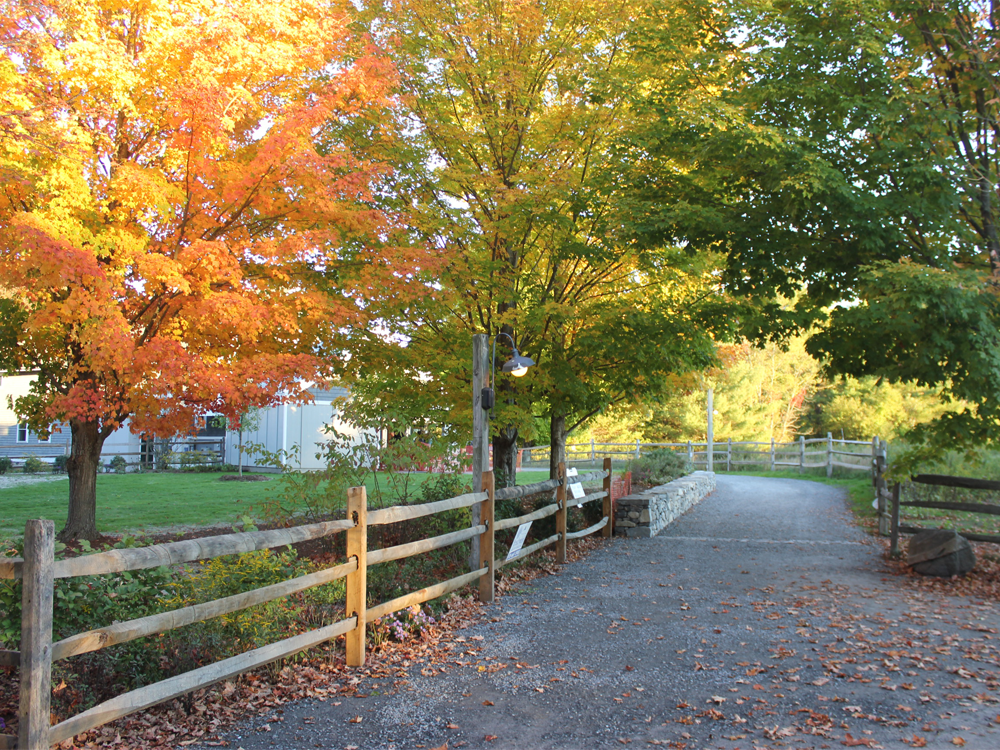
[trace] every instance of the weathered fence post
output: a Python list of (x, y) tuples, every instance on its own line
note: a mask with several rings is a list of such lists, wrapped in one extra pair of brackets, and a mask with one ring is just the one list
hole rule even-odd
[[(484, 334), (473, 334), (473, 350), (472, 394), (473, 426), (472, 485), (474, 491), (481, 486), (483, 473), (490, 468), (489, 423), (489, 409), (482, 409), (482, 399), (483, 389), (488, 386), (495, 388), (495, 384), (491, 382), (492, 364), (488, 362), (489, 356), (488, 336)], [(470, 551), (468, 562), (470, 569), (476, 569), (480, 558), (478, 547), (478, 538), (474, 538), (469, 541)], [(478, 504), (471, 507), (471, 525), (478, 525), (480, 521), (479, 515), (480, 509)]]
[(732, 439), (727, 437), (726, 469), (727, 473), (731, 470), (732, 452)]
[(367, 503), (366, 488), (362, 486), (348, 488), (347, 507), (348, 519), (354, 521), (356, 525), (347, 531), (346, 550), (348, 558), (355, 557), (358, 565), (357, 570), (346, 577), (346, 604), (345, 608), (347, 617), (357, 616), (356, 628), (346, 634), (346, 664), (351, 667), (362, 667), (365, 661), (367, 592), (366, 588), (367, 518)]
[(561, 482), (556, 493), (558, 508), (555, 515), (556, 523), (556, 531), (559, 536), (556, 546), (556, 562), (563, 565), (566, 561), (566, 551), (567, 541), (566, 537), (567, 527), (567, 501), (566, 470), (565, 463), (561, 462), (558, 466), (558, 477)]
[(901, 484), (897, 482), (893, 484), (892, 493), (892, 497), (890, 543), (890, 550), (891, 554), (895, 555), (899, 553), (899, 530), (900, 498)]
[(691, 441), (687, 441), (687, 451), (688, 459), (692, 466), (694, 466), (694, 454), (693, 447)]
[(827, 462), (826, 473), (828, 478), (831, 478), (833, 473), (833, 463), (834, 459), (833, 446), (833, 439), (832, 432), (828, 432), (827, 437)]
[(28, 520), (25, 527), (22, 585), (22, 628), (20, 646), (20, 694), (18, 748), (22, 750), (49, 750), (52, 626), (53, 608), (54, 522), (50, 520)]
[(770, 455), (770, 471), (774, 472), (775, 468), (776, 457), (775, 452), (775, 440), (772, 436), (771, 440)]
[(595, 442), (593, 436), (590, 441), (590, 459), (592, 463), (596, 460), (595, 447)]
[(883, 440), (877, 438), (878, 444), (875, 459), (875, 475), (874, 480), (876, 496), (876, 506), (879, 519), (878, 523), (880, 535), (885, 536), (891, 534), (891, 523), (890, 510), (887, 506), (887, 501), (890, 497), (890, 492), (884, 474), (887, 467), (887, 443)]
[(799, 465), (798, 469), (800, 474), (804, 472), (805, 462), (805, 437), (800, 435), (799, 442)]
[(613, 531), (613, 506), (611, 493), (612, 485), (612, 461), (610, 457), (605, 457), (603, 463), (603, 467), (606, 474), (603, 481), (603, 490), (606, 494), (602, 502), (602, 506), (603, 516), (608, 520), (602, 531), (602, 537), (607, 538), (611, 538)]
[(494, 551), (495, 483), (493, 470), (483, 473), (482, 482), (482, 490), (488, 494), (488, 498), (481, 503), (480, 523), (486, 526), (485, 531), (480, 534), (479, 541), (481, 566), (489, 569), (479, 578), (479, 600), (485, 602), (492, 603), (494, 599), (495, 563)]
[(640, 458), (640, 440), (636, 438), (635, 452), (634, 456), (636, 460)]

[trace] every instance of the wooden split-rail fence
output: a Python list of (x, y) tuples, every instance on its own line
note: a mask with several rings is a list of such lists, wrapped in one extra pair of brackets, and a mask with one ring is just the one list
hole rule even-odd
[[(638, 440), (633, 443), (598, 443), (592, 440), (588, 443), (566, 444), (565, 455), (567, 463), (595, 462), (607, 457), (634, 461), (650, 450), (665, 449), (685, 454), (695, 468), (708, 468), (711, 454), (713, 469), (731, 471), (735, 468), (753, 466), (772, 471), (788, 468), (797, 468), (800, 472), (807, 469), (824, 468), (831, 477), (835, 468), (870, 471), (881, 441), (877, 438), (867, 441), (835, 439), (830, 432), (825, 438), (801, 438), (793, 442), (735, 441), (731, 440), (707, 442), (665, 443), (644, 443)], [(524, 464), (548, 461), (550, 446), (525, 447), (522, 452)]]
[[(480, 600), (492, 603), (495, 593), (494, 576), (498, 568), (554, 544), (557, 563), (565, 563), (567, 541), (600, 532), (607, 538), (612, 534), (611, 461), (606, 459), (603, 471), (579, 476), (575, 481), (588, 482), (603, 479), (602, 489), (568, 501), (565, 465), (560, 464), (557, 478), (533, 484), (495, 490), (493, 472), (484, 472), (481, 491), (431, 503), (368, 510), (365, 487), (348, 489), (346, 519), (273, 530), (229, 534), (139, 548), (117, 549), (69, 559), (54, 560), (54, 523), (49, 520), (31, 520), (26, 523), (23, 558), (0, 559), (0, 578), (22, 580), (22, 633), (19, 651), (0, 650), (0, 666), (19, 668), (20, 680), (19, 735), (0, 735), (0, 750), (43, 750), (103, 724), (324, 643), (345, 635), (347, 666), (361, 667), (365, 660), (367, 622), (477, 583)], [(346, 578), (345, 619), (119, 695), (52, 726), (50, 720), (51, 674), (52, 662), (237, 611), (341, 579)], [(182, 564), (327, 537), (346, 532), (346, 563), (240, 594), (77, 634), (52, 643), (54, 579), (115, 573)], [(367, 608), (367, 568), (456, 544), (478, 536), (482, 562), (477, 570)], [(384, 549), (368, 550), (367, 529), (374, 526), (401, 522), (480, 504), (480, 523), (470, 528)], [(496, 534), (554, 515), (556, 533), (512, 554), (495, 560)], [(494, 520), (495, 501), (535, 495), (555, 490), (555, 501), (523, 516)], [(570, 533), (567, 529), (568, 505), (576, 506), (602, 500), (602, 520), (585, 529)]]
[[(899, 553), (899, 539), (901, 533), (915, 534), (926, 529), (922, 527), (900, 524), (900, 510), (907, 507), (957, 511), (989, 515), (1000, 515), (1000, 506), (986, 503), (977, 503), (921, 500), (901, 501), (901, 485), (898, 481), (892, 486), (890, 504), (890, 549), (893, 554)], [(920, 474), (911, 477), (910, 482), (917, 484), (977, 490), (1000, 491), (1000, 481), (932, 474)], [(1000, 544), (1000, 535), (984, 534), (970, 530), (958, 530), (961, 535), (971, 541), (990, 542)]]

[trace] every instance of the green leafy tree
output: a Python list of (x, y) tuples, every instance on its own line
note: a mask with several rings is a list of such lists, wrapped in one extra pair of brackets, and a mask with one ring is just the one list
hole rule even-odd
[[(689, 249), (716, 248), (728, 256), (724, 282), (733, 293), (797, 296), (794, 308), (770, 307), (746, 329), (759, 338), (780, 338), (815, 325), (806, 350), (825, 361), (830, 372), (941, 389), (951, 408), (911, 437), (938, 448), (996, 438), (1000, 411), (998, 369), (997, 249), (998, 37), (993, 3), (982, 0), (760, 0), (722, 5), (705, 61), (726, 57), (732, 64), (711, 68), (694, 66), (692, 76), (706, 70), (703, 88), (714, 90), (695, 117), (682, 104), (684, 78), (664, 78), (650, 87), (646, 103), (654, 116), (642, 149), (643, 178), (635, 182), (632, 228), (639, 243), (683, 242)], [(649, 23), (646, 30), (654, 43), (666, 31)], [(650, 43), (651, 60), (663, 55)]]
[[(622, 219), (609, 162), (620, 157), (614, 147), (635, 124), (630, 94), (644, 83), (630, 29), (649, 6), (615, 0), (496, 0), (480, 3), (403, 0), (378, 5), (371, 29), (394, 42), (403, 91), (400, 137), (389, 139), (386, 154), (400, 165), (390, 196), (406, 206), (408, 224), (422, 240), (447, 248), (448, 264), (423, 302), (385, 311), (387, 330), (369, 334), (357, 342), (354, 378), (393, 384), (399, 397), (453, 405), (451, 418), (467, 424), (470, 371), (469, 342), (473, 333), (507, 334), (539, 364), (524, 379), (499, 378), (493, 431), (494, 465), (512, 481), (518, 438), (532, 438), (538, 416), (545, 415), (556, 463), (569, 433), (607, 405), (659, 387), (669, 374), (705, 366), (713, 360), (713, 344), (705, 332), (724, 296), (712, 276), (715, 255), (690, 256), (668, 245), (640, 249), (618, 234)], [(498, 339), (498, 368), (509, 351), (506, 338)], [(674, 48), (691, 41), (679, 33)]]

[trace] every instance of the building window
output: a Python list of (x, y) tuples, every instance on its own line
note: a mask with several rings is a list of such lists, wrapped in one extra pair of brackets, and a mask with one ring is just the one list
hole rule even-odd
[(28, 428), (26, 424), (17, 424), (17, 436), (16, 441), (20, 443), (26, 443), (28, 439)]
[(47, 443), (51, 442), (51, 431), (50, 433), (47, 437), (43, 437), (40, 435), (36, 436), (38, 444), (39, 443)]

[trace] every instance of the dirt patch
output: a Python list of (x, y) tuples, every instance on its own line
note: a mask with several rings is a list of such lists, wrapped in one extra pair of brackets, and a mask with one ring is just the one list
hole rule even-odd
[(219, 477), (219, 481), (227, 482), (228, 481), (251, 482), (257, 482), (270, 481), (270, 477), (258, 474), (235, 475), (227, 474)]

